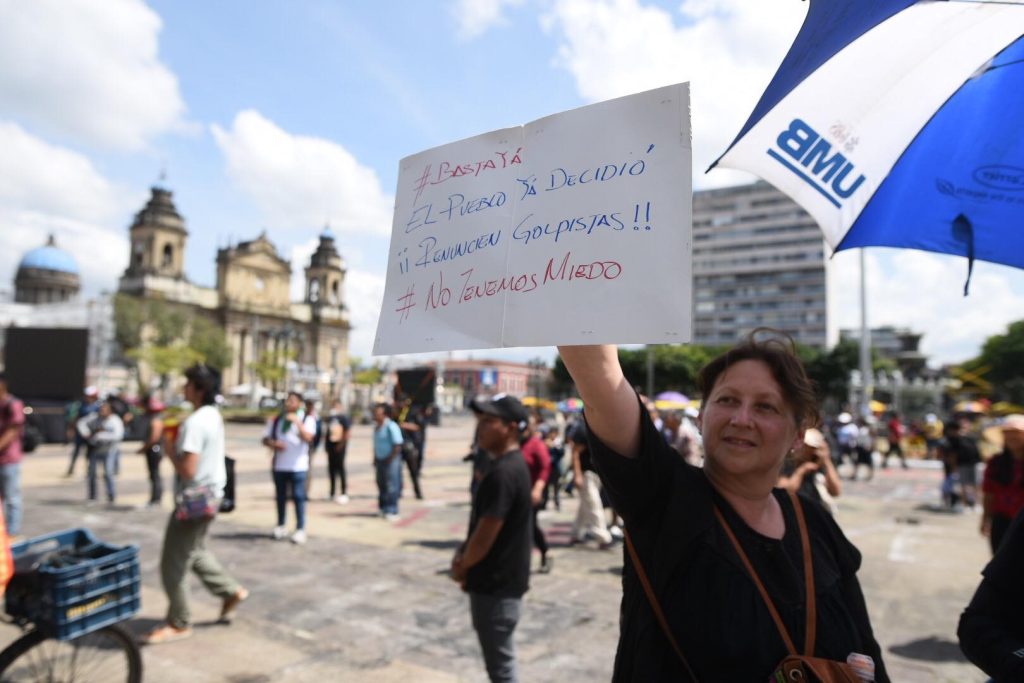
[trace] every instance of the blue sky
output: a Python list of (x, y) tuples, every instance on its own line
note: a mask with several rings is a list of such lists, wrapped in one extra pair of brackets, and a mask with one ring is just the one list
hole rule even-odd
[[(127, 227), (162, 170), (191, 232), (185, 266), (192, 281), (213, 286), (215, 248), (266, 231), (298, 276), (325, 222), (330, 222), (349, 270), (345, 289), (355, 328), (350, 352), (368, 358), (383, 288), (394, 191), (400, 158), (424, 149), (603, 99), (682, 81), (692, 82), (695, 182), (703, 188), (751, 180), (741, 173), (703, 170), (739, 129), (800, 26), (807, 4), (793, 0), (693, 0), (660, 3), (643, 0), (439, 0), (416, 2), (297, 0), (290, 2), (89, 0), (0, 1), (0, 150), (0, 288), (10, 287), (19, 256), (51, 233), (78, 258), (87, 294), (114, 287), (127, 262)], [(968, 301), (959, 296), (966, 266), (956, 259), (873, 250), (869, 257), (871, 324), (903, 324), (927, 333), (922, 346), (940, 362), (975, 356), (982, 341), (1024, 313), (1024, 276), (1016, 270), (978, 263)], [(858, 324), (855, 255), (840, 253), (836, 259), (836, 314), (842, 327)], [(537, 354), (529, 350), (509, 353), (522, 359)]]

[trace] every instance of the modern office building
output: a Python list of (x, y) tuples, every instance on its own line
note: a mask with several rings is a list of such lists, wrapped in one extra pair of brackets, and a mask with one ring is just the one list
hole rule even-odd
[(770, 327), (785, 331), (799, 343), (818, 348), (825, 348), (836, 342), (836, 332), (829, 316), (829, 269), (826, 254), (828, 248), (815, 221), (790, 198), (765, 182), (694, 192), (693, 201), (694, 343), (720, 346), (734, 343), (755, 328)]

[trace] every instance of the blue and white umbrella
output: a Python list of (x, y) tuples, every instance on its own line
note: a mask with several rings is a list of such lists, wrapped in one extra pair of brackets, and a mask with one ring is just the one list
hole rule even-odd
[(969, 280), (975, 258), (1024, 269), (1024, 0), (979, 1), (963, 0), (812, 0), (804, 23), (792, 47), (737, 138), (716, 164), (753, 172), (788, 194), (814, 217), (834, 250), (871, 246), (899, 247), (966, 256)]

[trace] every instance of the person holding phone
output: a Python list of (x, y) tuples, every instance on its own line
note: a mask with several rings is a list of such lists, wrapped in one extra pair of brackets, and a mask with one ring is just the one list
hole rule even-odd
[(269, 421), (263, 439), (263, 444), (272, 449), (272, 474), (275, 487), (277, 508), (277, 523), (272, 534), (275, 541), (288, 537), (286, 522), (286, 507), (289, 496), (295, 502), (296, 528), (291, 537), (292, 542), (300, 545), (305, 543), (307, 539), (305, 528), (306, 479), (309, 468), (309, 445), (313, 441), (316, 431), (315, 417), (302, 411), (303, 399), (299, 392), (291, 391), (286, 398), (284, 411)]

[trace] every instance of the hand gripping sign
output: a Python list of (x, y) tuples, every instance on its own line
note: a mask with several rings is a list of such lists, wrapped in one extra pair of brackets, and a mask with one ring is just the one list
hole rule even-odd
[(668, 343), (689, 341), (691, 326), (691, 206), (692, 190), (688, 84), (678, 84), (553, 115), (519, 127), (499, 130), (411, 155), (401, 161), (385, 293), (373, 351), (376, 355), (446, 350), (593, 343)]

